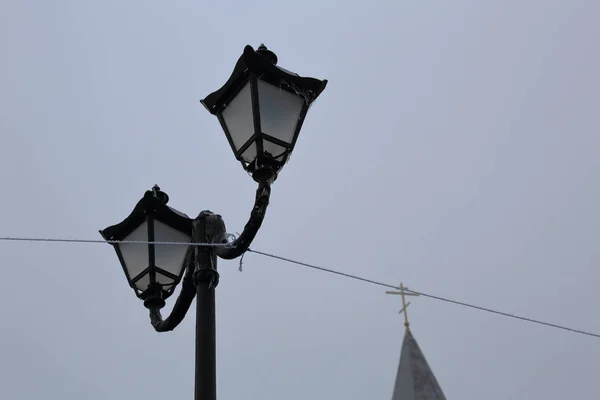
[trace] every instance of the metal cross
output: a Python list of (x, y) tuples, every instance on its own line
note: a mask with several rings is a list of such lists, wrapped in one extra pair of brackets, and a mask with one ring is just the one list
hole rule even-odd
[(403, 286), (402, 282), (400, 285), (400, 291), (386, 291), (386, 294), (401, 295), (402, 297), (402, 304), (403, 306), (399, 313), (403, 313), (405, 321), (404, 325), (405, 325), (406, 329), (409, 329), (409, 324), (407, 314), (407, 308), (410, 304), (410, 302), (406, 302), (405, 296), (419, 296), (419, 294), (414, 293), (410, 292), (406, 292), (407, 287)]

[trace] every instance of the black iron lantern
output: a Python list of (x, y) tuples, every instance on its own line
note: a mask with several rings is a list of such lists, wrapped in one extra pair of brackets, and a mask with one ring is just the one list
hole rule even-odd
[[(191, 246), (171, 244), (154, 244), (146, 242), (179, 243), (191, 243), (192, 235), (192, 220), (186, 215), (168, 206), (168, 196), (156, 185), (151, 191), (147, 191), (131, 213), (124, 221), (100, 231), (103, 238), (111, 243), (115, 249), (129, 283), (139, 298), (143, 299), (146, 307), (162, 308), (165, 304), (164, 300), (170, 296), (181, 279), (189, 256)], [(127, 243), (129, 242), (144, 242), (142, 243)]]
[(237, 159), (241, 162), (245, 170), (252, 174), (255, 180), (275, 179), (279, 171), (287, 161), (294, 147), (308, 109), (311, 104), (326, 87), (327, 81), (313, 78), (303, 77), (277, 66), (277, 56), (262, 44), (256, 51), (250, 46), (246, 46), (234, 69), (233, 73), (223, 87), (209, 95), (201, 102), (210, 113), (217, 116)]

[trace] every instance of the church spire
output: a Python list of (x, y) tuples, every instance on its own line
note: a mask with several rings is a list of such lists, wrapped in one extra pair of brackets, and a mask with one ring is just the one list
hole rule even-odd
[(399, 291), (388, 291), (387, 294), (402, 295), (402, 308), (400, 312), (404, 314), (405, 324), (406, 329), (402, 346), (401, 355), (395, 382), (392, 400), (447, 400), (438, 382), (430, 368), (419, 346), (410, 329), (406, 310), (410, 302), (406, 302), (405, 297), (410, 295), (417, 296), (419, 295), (411, 292), (407, 293), (406, 288), (401, 283)]

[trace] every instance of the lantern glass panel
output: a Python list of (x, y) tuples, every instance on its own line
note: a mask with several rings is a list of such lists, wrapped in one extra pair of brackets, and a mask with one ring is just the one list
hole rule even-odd
[[(156, 282), (162, 285), (164, 290), (169, 290), (175, 280), (164, 275), (159, 272), (156, 272)], [(142, 291), (148, 289), (150, 282), (150, 274), (146, 273), (145, 275), (135, 282), (134, 286)]]
[(257, 153), (256, 142), (253, 142), (242, 154), (242, 159), (248, 163), (252, 163), (255, 159), (257, 155)]
[[(185, 257), (187, 253), (189, 246), (185, 245), (170, 245), (165, 244), (161, 245), (155, 245), (155, 265), (160, 268), (177, 276), (179, 276), (184, 266)], [(156, 242), (176, 242), (191, 243), (191, 236), (175, 229), (159, 221), (154, 220), (154, 233)], [(173, 282), (173, 280), (165, 277), (161, 279), (157, 273), (157, 282), (164, 284)]]
[[(175, 245), (159, 244), (154, 246), (155, 252), (155, 266), (173, 274), (179, 276), (184, 266), (185, 257), (189, 246), (183, 245)], [(124, 262), (130, 278), (134, 279), (149, 266), (148, 250), (149, 248), (148, 244), (126, 243), (121, 243), (119, 245)], [(159, 242), (178, 242), (191, 243), (191, 236), (177, 230), (159, 221), (154, 220), (154, 241)], [(147, 222), (144, 222), (129, 235), (124, 238), (124, 241), (148, 241), (148, 227)], [(135, 286), (141, 290), (146, 290), (150, 282), (148, 273), (135, 283)], [(165, 276), (157, 271), (156, 278), (156, 282), (162, 284), (173, 284), (173, 279)]]
[(262, 132), (290, 144), (292, 143), (301, 112), (305, 102), (303, 97), (289, 92), (278, 87), (258, 79), (258, 89), (259, 105), (261, 120), (261, 128)]
[(222, 112), (222, 116), (229, 131), (230, 137), (234, 145), (236, 151), (240, 149), (254, 134), (253, 112), (251, 97), (250, 82), (247, 82), (241, 90), (235, 96)]
[(281, 158), (283, 154), (287, 149), (284, 147), (271, 142), (267, 140), (263, 140), (263, 151), (264, 153), (268, 153), (275, 159), (279, 161)]
[[(119, 243), (119, 248), (121, 252), (126, 269), (130, 279), (132, 279), (139, 275), (142, 271), (148, 267), (148, 244)], [(137, 241), (144, 242), (148, 241), (148, 232), (147, 223), (145, 222), (122, 240), (127, 241)]]
[(144, 290), (148, 289), (148, 288), (150, 284), (150, 277), (149, 273), (146, 273), (144, 276), (135, 282), (134, 286), (143, 292)]

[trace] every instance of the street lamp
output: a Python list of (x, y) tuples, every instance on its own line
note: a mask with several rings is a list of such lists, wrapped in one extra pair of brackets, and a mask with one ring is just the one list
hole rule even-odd
[[(183, 319), (196, 297), (196, 351), (195, 400), (216, 400), (216, 382), (215, 289), (219, 282), (216, 258), (233, 259), (246, 252), (261, 226), (269, 201), (272, 184), (293, 150), (308, 108), (324, 89), (328, 81), (302, 77), (277, 66), (277, 56), (262, 44), (256, 51), (247, 45), (225, 86), (200, 101), (212, 114), (217, 116), (237, 159), (258, 184), (255, 201), (249, 220), (241, 234), (230, 243), (226, 238), (226, 229), (222, 216), (204, 210), (194, 219), (168, 206), (168, 196), (157, 186), (147, 192), (124, 221), (100, 231), (103, 238), (114, 247), (129, 284), (149, 310), (151, 322), (157, 332), (172, 331)], [(181, 291), (168, 317), (163, 319), (160, 311), (180, 281)]]
[(201, 102), (210, 113), (217, 116), (236, 157), (242, 164), (245, 170), (252, 174), (255, 179), (261, 179), (259, 175), (266, 174), (274, 180), (293, 150), (308, 109), (312, 103), (326, 87), (327, 81), (304, 77), (277, 66), (277, 56), (262, 44), (256, 51), (250, 46), (246, 46), (229, 79), (224, 86), (209, 95)]
[(176, 286), (180, 281), (185, 269), (185, 263), (189, 255), (189, 246), (165, 244), (170, 242), (181, 243), (191, 243), (192, 220), (186, 215), (166, 205), (169, 197), (156, 185), (151, 191), (147, 191), (131, 213), (125, 220), (118, 224), (105, 229), (101, 233), (105, 240), (109, 240), (114, 243), (114, 247), (129, 284), (134, 290), (137, 296), (142, 299), (147, 308), (162, 308), (165, 304), (164, 300), (171, 296)]

